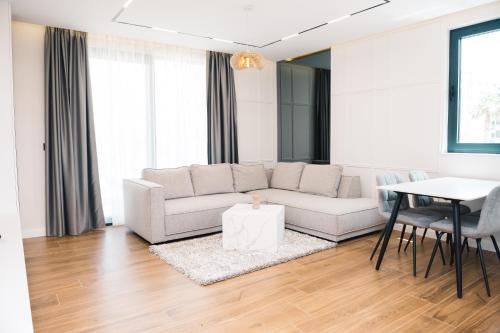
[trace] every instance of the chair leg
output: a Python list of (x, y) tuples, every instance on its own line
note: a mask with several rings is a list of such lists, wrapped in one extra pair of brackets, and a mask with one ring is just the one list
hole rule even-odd
[(444, 233), (438, 233), (436, 230), (436, 239), (439, 239), (438, 246), (440, 253), (442, 259), (443, 265), (446, 265), (445, 257), (443, 248), (440, 240)]
[(483, 253), (481, 245), (481, 239), (476, 239), (478, 251), (479, 251), (480, 262), (486, 289), (488, 297), (491, 297), (487, 274)]
[(468, 239), (469, 238), (465, 237), (461, 247), (461, 254), (463, 254), (463, 252), (466, 246), (468, 247)]
[(413, 236), (413, 232), (416, 232), (417, 227), (413, 226), (412, 231), (412, 232), (408, 238), (407, 243), (405, 246), (404, 251), (406, 252), (407, 249), (409, 245), (411, 240), (412, 240)]
[(400, 251), (402, 244), (403, 239), (404, 239), (406, 227), (406, 224), (403, 224), (403, 226), (399, 242), (398, 249), (398, 253), (400, 253)]
[(421, 243), (423, 243), (427, 232), (428, 228), (425, 228), (421, 239)]
[[(443, 234), (442, 232), (436, 232), (436, 241), (433, 248), (429, 262), (426, 269), (425, 278), (427, 278), (429, 274), (434, 258), (437, 250), (438, 249), (441, 242), (440, 240)], [(444, 260), (444, 255), (443, 258)]]
[(451, 241), (451, 234), (449, 233), (447, 233), (446, 242), (448, 245)]
[(497, 255), (497, 257), (500, 261), (500, 252), (499, 247), (494, 236), (492, 235), (490, 236), (492, 241), (495, 248), (496, 253)]
[(415, 278), (416, 274), (416, 239), (416, 227), (415, 227), (412, 234), (413, 242), (413, 275)]
[(383, 228), (380, 234), (380, 236), (372, 252), (370, 257), (370, 261), (372, 260), (382, 240), (384, 236), (386, 229), (386, 227)]

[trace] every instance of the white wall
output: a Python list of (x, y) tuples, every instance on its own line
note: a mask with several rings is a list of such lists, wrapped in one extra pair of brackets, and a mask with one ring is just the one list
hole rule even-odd
[(14, 113), (13, 100), (12, 64), (11, 43), (11, 21), (10, 2), (0, 1), (0, 133), (0, 185), (0, 296), (0, 332), (33, 332), (27, 282), (18, 206), (16, 163)]
[[(375, 175), (388, 170), (394, 170), (406, 175), (410, 169), (424, 169), (434, 176), (450, 175), (500, 180), (500, 155), (458, 154), (447, 154), (445, 145), (448, 105), (448, 48), (449, 30), (456, 28), (500, 17), (500, 2), (478, 7), (422, 23), (339, 45), (334, 45), (332, 49), (332, 89), (331, 154), (333, 162), (345, 165), (346, 173), (362, 176), (363, 195), (376, 196)], [(474, 208), (479, 208), (481, 203), (473, 203)]]
[(13, 22), (12, 26), (13, 42), (14, 92), (16, 138), (20, 211), (23, 238), (45, 236), (45, 160), (42, 145), (44, 141), (44, 26), (18, 22)]
[(276, 163), (277, 157), (277, 97), (276, 74), (276, 62), (266, 61), (265, 67), (261, 70), (249, 69), (247, 70), (235, 71), (235, 79), (238, 114), (238, 143), (240, 163), (262, 163), (267, 167), (272, 167)]

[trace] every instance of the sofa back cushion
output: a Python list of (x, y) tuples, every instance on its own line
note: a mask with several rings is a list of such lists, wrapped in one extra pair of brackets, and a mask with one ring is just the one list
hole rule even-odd
[(273, 173), (273, 169), (271, 168), (267, 168), (269, 169), (265, 169), (265, 172), (267, 180), (269, 187), (271, 184), (272, 177)]
[(299, 190), (302, 192), (332, 197), (338, 197), (338, 190), (342, 174), (342, 167), (335, 165), (321, 165), (308, 164), (304, 168), (300, 182)]
[(211, 165), (191, 165), (190, 169), (193, 185), (195, 196), (222, 193), (229, 193), (234, 192), (232, 171), (230, 164), (213, 164)]
[(263, 165), (251, 165), (233, 164), (232, 168), (234, 183), (234, 188), (236, 192), (246, 192), (254, 190), (263, 189), (268, 188), (268, 182), (265, 170)]
[(338, 198), (361, 198), (362, 195), (361, 190), (361, 185), (360, 176), (348, 176), (342, 175), (338, 191)]
[(299, 189), (299, 185), (302, 173), (305, 163), (301, 162), (293, 162), (289, 163), (281, 162), (274, 168), (271, 180), (271, 187), (273, 188), (289, 190), (293, 190), (295, 191)]
[(144, 169), (142, 172), (142, 177), (143, 179), (163, 186), (164, 198), (169, 199), (181, 198), (194, 196), (193, 187), (190, 174), (188, 167), (178, 167), (180, 168), (157, 169)]

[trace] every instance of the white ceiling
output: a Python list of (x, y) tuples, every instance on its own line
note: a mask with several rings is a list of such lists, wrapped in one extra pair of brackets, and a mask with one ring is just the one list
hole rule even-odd
[[(192, 34), (261, 46), (332, 20), (379, 4), (384, 4), (384, 0), (212, 0), (135, 0), (126, 8), (121, 10), (127, 0), (11, 0), (14, 19), (27, 22), (99, 33), (111, 34), (197, 48), (233, 52), (249, 48), (238, 44), (231, 44), (211, 39), (185, 35)], [(390, 2), (334, 23), (303, 33), (296, 37), (258, 49), (267, 59), (278, 60), (326, 48), (337, 43), (443, 15), (491, 2), (496, 0), (391, 0)], [(111, 21), (115, 17), (121, 22), (178, 31), (185, 34), (177, 34)], [(249, 5), (254, 8), (247, 14), (243, 9)]]

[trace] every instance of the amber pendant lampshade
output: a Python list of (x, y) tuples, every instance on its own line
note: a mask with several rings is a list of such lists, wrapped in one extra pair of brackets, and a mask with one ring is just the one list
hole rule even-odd
[(231, 65), (234, 70), (239, 70), (251, 68), (255, 68), (261, 70), (264, 66), (264, 58), (260, 54), (251, 52), (238, 52), (233, 54), (230, 60)]

